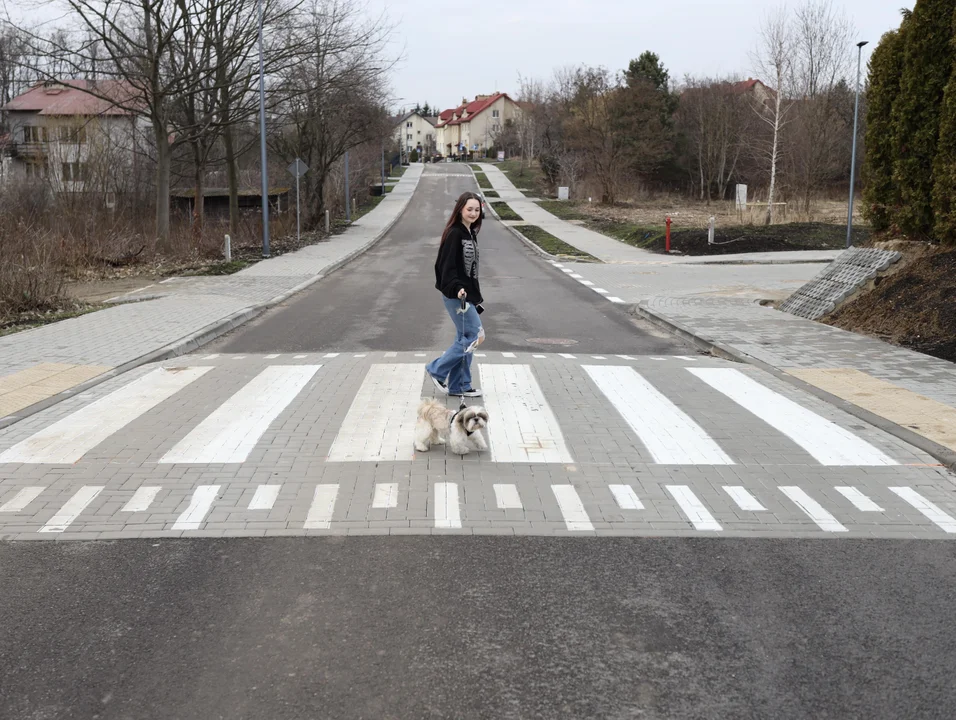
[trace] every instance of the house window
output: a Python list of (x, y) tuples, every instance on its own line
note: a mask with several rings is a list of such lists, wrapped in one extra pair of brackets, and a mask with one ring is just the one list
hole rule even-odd
[(85, 181), (87, 176), (87, 168), (86, 163), (78, 162), (64, 162), (62, 165), (62, 180), (69, 182)]
[(492, 110), (492, 117), (494, 118), (498, 118), (500, 115), (500, 111), (496, 109), (494, 110)]
[(407, 129), (408, 128), (412, 128), (413, 127), (413, 123), (412, 121), (408, 121), (406, 124)]
[(41, 179), (47, 177), (47, 164), (45, 163), (27, 163), (25, 166), (26, 175), (28, 179)]
[(61, 143), (76, 144), (81, 144), (86, 143), (86, 126), (73, 126), (65, 125), (58, 128), (58, 138)]
[(408, 133), (407, 136), (407, 140), (412, 140), (413, 138), (412, 134), (410, 133)]
[(24, 134), (24, 142), (29, 143), (48, 142), (48, 132), (46, 127), (32, 126), (26, 126), (23, 128)]

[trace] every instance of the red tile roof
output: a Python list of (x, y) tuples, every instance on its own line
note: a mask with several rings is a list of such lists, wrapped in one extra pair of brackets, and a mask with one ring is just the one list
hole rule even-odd
[[(10, 111), (37, 112), (41, 115), (80, 116), (107, 115), (128, 115), (133, 114), (128, 110), (117, 106), (116, 102), (128, 106), (137, 102), (137, 92), (128, 82), (116, 80), (102, 80), (94, 82), (83, 79), (72, 79), (53, 83), (39, 83), (26, 92), (12, 99), (3, 109)], [(104, 99), (102, 96), (114, 98), (115, 102)], [(98, 95), (92, 94), (87, 90), (91, 90)]]
[[(475, 116), (479, 114), (495, 103), (499, 99), (503, 97), (511, 98), (505, 93), (497, 93), (482, 99), (473, 101), (462, 105), (457, 108), (445, 110), (439, 116), (441, 120), (436, 127), (441, 127), (447, 125), (458, 125), (464, 122), (468, 122)], [(467, 117), (461, 117), (464, 112), (467, 112)], [(453, 121), (451, 117), (457, 117)]]

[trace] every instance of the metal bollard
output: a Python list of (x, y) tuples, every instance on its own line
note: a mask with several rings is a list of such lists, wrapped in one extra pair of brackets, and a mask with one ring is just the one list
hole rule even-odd
[(708, 240), (708, 244), (710, 245), (714, 244), (715, 236), (715, 224), (716, 220), (713, 216), (709, 218)]
[(666, 231), (665, 250), (667, 253), (671, 253), (671, 225), (672, 221), (670, 216), (666, 216)]
[(325, 233), (328, 234), (330, 233), (330, 211), (327, 209), (325, 212)]
[(227, 262), (231, 262), (231, 238), (229, 234), (225, 234), (225, 240), (224, 244), (225, 260)]

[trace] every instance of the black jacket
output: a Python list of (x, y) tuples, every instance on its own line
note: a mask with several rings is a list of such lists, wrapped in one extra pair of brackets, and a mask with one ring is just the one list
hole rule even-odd
[(481, 294), (478, 273), (479, 268), (477, 235), (469, 230), (459, 222), (451, 227), (445, 241), (441, 244), (435, 264), (436, 286), (446, 298), (456, 299), (460, 289), (464, 288), (467, 293), (467, 301), (474, 305), (483, 302)]

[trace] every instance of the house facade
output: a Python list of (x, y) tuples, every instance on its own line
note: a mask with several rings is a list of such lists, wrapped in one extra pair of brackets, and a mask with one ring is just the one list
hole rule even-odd
[(404, 159), (413, 151), (417, 150), (427, 155), (436, 152), (436, 135), (435, 124), (437, 119), (433, 117), (427, 117), (416, 112), (411, 112), (397, 118), (393, 132)]
[(8, 161), (3, 169), (5, 182), (42, 182), (56, 192), (123, 192), (137, 161), (139, 151), (149, 140), (149, 126), (142, 117), (128, 109), (133, 93), (129, 86), (119, 81), (66, 80), (39, 83), (2, 107), (7, 116), (9, 131), (5, 142)]
[(445, 156), (457, 155), (463, 152), (482, 152), (494, 146), (496, 138), (508, 121), (513, 121), (521, 111), (520, 105), (505, 93), (496, 93), (492, 95), (478, 95), (471, 103), (464, 99), (460, 106), (443, 111), (439, 116), (436, 127), (438, 151)]

